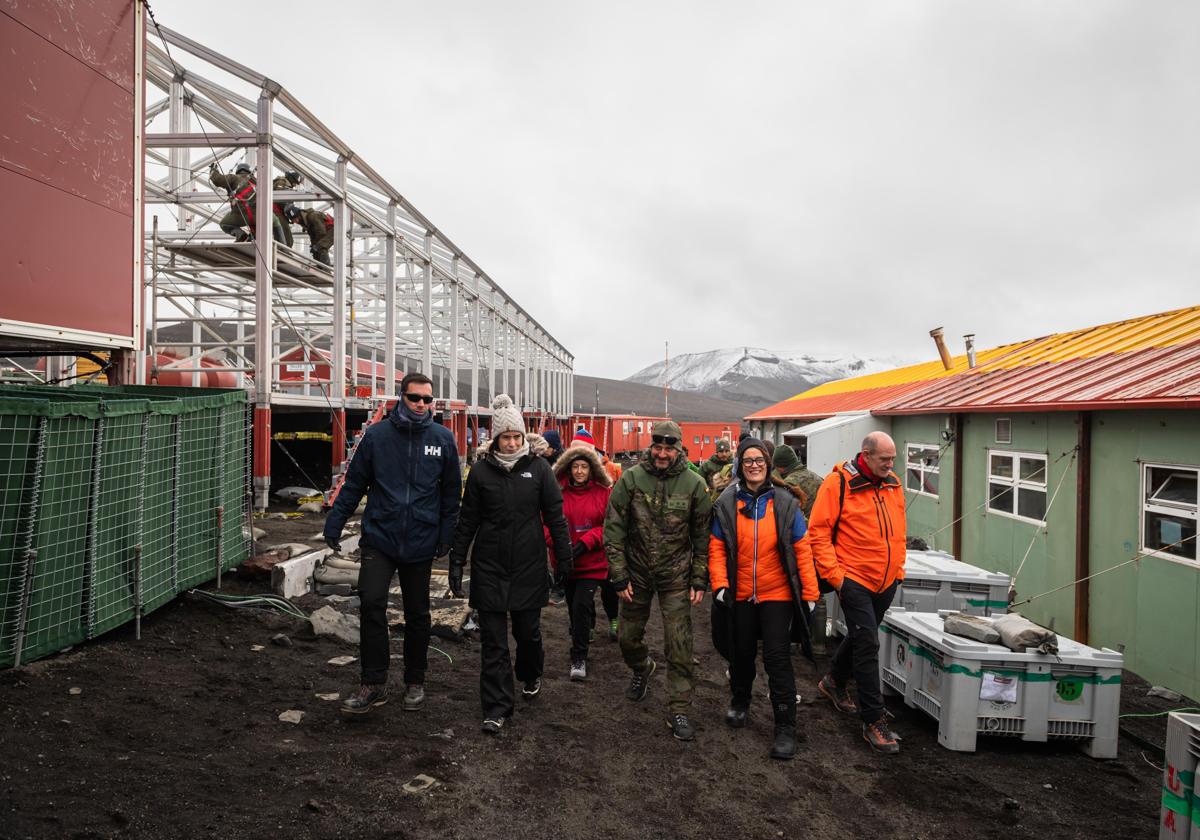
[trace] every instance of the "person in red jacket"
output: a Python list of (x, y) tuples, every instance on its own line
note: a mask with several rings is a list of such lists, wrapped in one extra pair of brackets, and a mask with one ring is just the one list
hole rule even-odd
[[(572, 544), (573, 568), (564, 583), (572, 641), (570, 652), (570, 680), (584, 680), (587, 676), (587, 659), (590, 635), (595, 621), (595, 592), (608, 577), (608, 565), (603, 548), (603, 525), (612, 483), (593, 446), (572, 445), (555, 462), (554, 471), (562, 488), (563, 510)], [(551, 544), (547, 531), (547, 545)]]
[(801, 549), (807, 523), (795, 497), (785, 488), (775, 488), (770, 479), (771, 458), (767, 447), (758, 439), (748, 438), (740, 443), (734, 462), (738, 481), (725, 488), (714, 505), (709, 550), (709, 576), (718, 608), (729, 613), (715, 616), (728, 626), (731, 702), (725, 721), (736, 729), (747, 725), (759, 638), (774, 716), (775, 734), (770, 757), (791, 760), (796, 752), (796, 683), (790, 655), (793, 622), (806, 631), (810, 605), (819, 598), (818, 579), (809, 554)]

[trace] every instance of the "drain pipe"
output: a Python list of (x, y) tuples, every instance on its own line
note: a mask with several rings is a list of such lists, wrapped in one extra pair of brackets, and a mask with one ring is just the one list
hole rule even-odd
[(967, 334), (963, 336), (965, 344), (968, 366), (971, 369), (976, 368), (977, 362), (975, 347), (975, 334)]
[(1078, 456), (1076, 468), (1077, 489), (1075, 551), (1074, 632), (1074, 639), (1084, 644), (1089, 644), (1090, 616), (1090, 586), (1091, 566), (1090, 557), (1091, 509), (1092, 413), (1083, 410), (1076, 415)]
[(953, 366), (952, 358), (946, 346), (943, 336), (943, 327), (938, 327), (930, 330), (929, 335), (933, 338), (943, 365), (946, 370), (951, 370)]

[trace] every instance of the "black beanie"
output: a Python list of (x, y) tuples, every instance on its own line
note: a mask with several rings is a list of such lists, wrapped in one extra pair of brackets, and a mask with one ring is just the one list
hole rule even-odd
[(771, 457), (762, 441), (752, 437), (746, 437), (740, 441), (736, 452), (735, 474), (740, 482), (745, 482), (745, 477), (743, 471), (742, 459), (745, 452), (751, 448), (756, 448), (760, 450), (767, 462), (767, 481), (770, 482), (770, 474)]

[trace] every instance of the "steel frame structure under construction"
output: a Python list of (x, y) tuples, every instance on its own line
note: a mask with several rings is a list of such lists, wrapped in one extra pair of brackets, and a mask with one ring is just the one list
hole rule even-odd
[[(465, 402), (469, 413), (486, 415), (496, 393), (507, 392), (528, 412), (561, 418), (571, 413), (573, 356), (452, 241), (280, 84), (172, 30), (154, 28), (148, 33), (144, 71), (149, 90), (145, 112), (146, 296), (147, 346), (138, 371), (139, 381), (156, 381), (167, 368), (199, 385), (215, 351), (244, 386), (251, 377), (255, 404), (254, 475), (256, 506), (265, 507), (270, 484), (271, 407), (332, 411), (335, 475), (345, 451), (345, 411), (395, 394), (399, 375), (416, 369), (432, 377), (438, 398)], [(331, 268), (272, 240), (272, 213), (257, 213), (253, 241), (237, 244), (215, 224), (229, 207), (229, 198), (206, 178), (210, 163), (229, 173), (239, 158), (256, 168), (258, 208), (299, 201), (333, 215), (336, 234)], [(283, 170), (296, 170), (306, 177), (296, 190), (277, 190), (271, 180)]]

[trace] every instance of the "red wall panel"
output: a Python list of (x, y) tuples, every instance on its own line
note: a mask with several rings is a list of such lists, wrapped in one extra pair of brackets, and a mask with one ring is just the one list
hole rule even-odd
[(93, 68), (132, 94), (135, 74), (134, 7), (132, 0), (75, 0), (69, 3), (40, 0), (0, 0), (0, 11), (79, 61)]
[(133, 219), (0, 168), (0, 192), (10, 210), (37, 206), (37, 213), (10, 212), (0, 232), (0, 318), (127, 336), (133, 334), (133, 278), (132, 269)]
[(122, 213), (133, 214), (133, 203), (134, 95), (68, 55), (7, 16), (0, 14), (0, 77), (6, 81), (0, 88), (0, 123), (3, 127), (1, 166)]
[[(135, 180), (135, 140), (140, 114), (135, 114), (136, 22), (133, 0), (67, 3), (20, 3), (15, 0), (0, 0), (0, 105), (0, 194), (5, 195), (6, 221), (0, 228), (0, 321), (19, 321), (42, 325), (41, 338), (55, 338), (55, 328), (133, 337), (135, 312), (135, 199), (142, 187)], [(0, 328), (21, 335), (22, 328)]]

